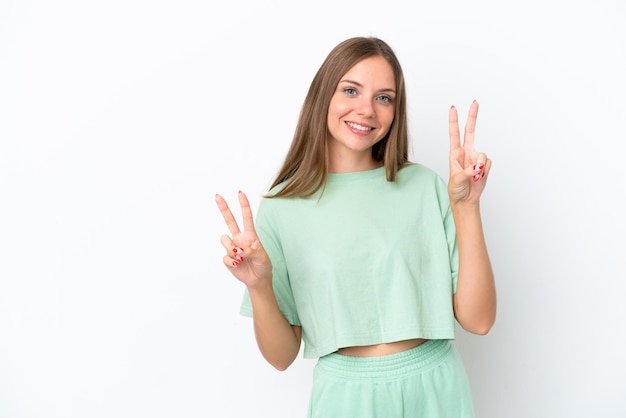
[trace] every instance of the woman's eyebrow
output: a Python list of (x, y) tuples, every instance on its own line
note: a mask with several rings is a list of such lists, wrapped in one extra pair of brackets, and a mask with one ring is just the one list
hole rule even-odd
[[(338, 83), (347, 83), (355, 85), (359, 87), (363, 87), (364, 86), (360, 83), (356, 81), (347, 79), (343, 79), (345, 80), (342, 80)], [(383, 92), (389, 92), (394, 93), (396, 92), (394, 88), (385, 88), (378, 91)]]

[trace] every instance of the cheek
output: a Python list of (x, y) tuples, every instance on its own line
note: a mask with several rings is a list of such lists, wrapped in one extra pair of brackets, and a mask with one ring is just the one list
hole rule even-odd
[(337, 98), (333, 98), (329, 105), (329, 109), (328, 113), (330, 118), (339, 118), (348, 112), (348, 103)]
[(390, 126), (393, 122), (395, 113), (395, 109), (385, 109), (385, 112), (382, 114), (383, 122), (386, 126)]
[(381, 131), (381, 136), (380, 134), (381, 139), (388, 133), (393, 122), (394, 118), (394, 110), (389, 111), (389, 109), (385, 109), (378, 113), (378, 117), (379, 123), (385, 128), (383, 134)]

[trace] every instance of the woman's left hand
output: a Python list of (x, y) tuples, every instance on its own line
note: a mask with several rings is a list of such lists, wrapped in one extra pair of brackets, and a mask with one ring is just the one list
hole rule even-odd
[(474, 101), (471, 105), (464, 132), (463, 145), (461, 141), (457, 110), (453, 105), (450, 109), (449, 114), (450, 156), (450, 173), (448, 185), (448, 189), (451, 205), (464, 202), (471, 203), (478, 203), (485, 186), (491, 165), (491, 160), (487, 158), (485, 153), (477, 152), (474, 148), (474, 134), (478, 110), (478, 102)]

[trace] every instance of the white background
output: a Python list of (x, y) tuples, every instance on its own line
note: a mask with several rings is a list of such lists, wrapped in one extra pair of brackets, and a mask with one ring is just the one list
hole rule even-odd
[(433, 168), (447, 179), (447, 110), (454, 103), (464, 119), (473, 98), (480, 102), (476, 145), (495, 161), (483, 199), (483, 217), (499, 293), (499, 318), (491, 333), (483, 338), (459, 331), (456, 343), (467, 364), (479, 418), (626, 417), (625, 303), (624, 126), (626, 119), (626, 4), (620, 0), (566, 1), (320, 1), (306, 3), (283, 1), (84, 1), (0, 0), (0, 418), (193, 417), (305, 417), (314, 361), (300, 358), (285, 373), (275, 371), (257, 353), (250, 320), (238, 314), (243, 287), (222, 267), (219, 237), (226, 230), (212, 199), (220, 192), (234, 205), (237, 189), (246, 190), (256, 208), (285, 154), (310, 80), (333, 45), (355, 35), (377, 35), (392, 45), (403, 64), (408, 85), (412, 158)]

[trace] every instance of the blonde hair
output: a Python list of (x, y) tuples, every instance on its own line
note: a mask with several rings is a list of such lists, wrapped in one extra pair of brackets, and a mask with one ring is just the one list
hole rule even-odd
[(383, 163), (388, 181), (395, 181), (399, 170), (408, 162), (408, 133), (406, 113), (406, 95), (404, 78), (401, 66), (394, 52), (388, 44), (376, 37), (354, 37), (341, 42), (328, 55), (313, 79), (301, 109), (293, 140), (284, 162), (269, 190), (280, 184), (284, 186), (266, 197), (309, 197), (325, 186), (328, 172), (327, 147), (328, 134), (327, 115), (330, 101), (341, 78), (355, 65), (362, 60), (370, 57), (381, 56), (387, 60), (393, 69), (396, 86), (395, 108), (394, 119), (387, 135), (372, 147), (372, 155), (375, 161)]

